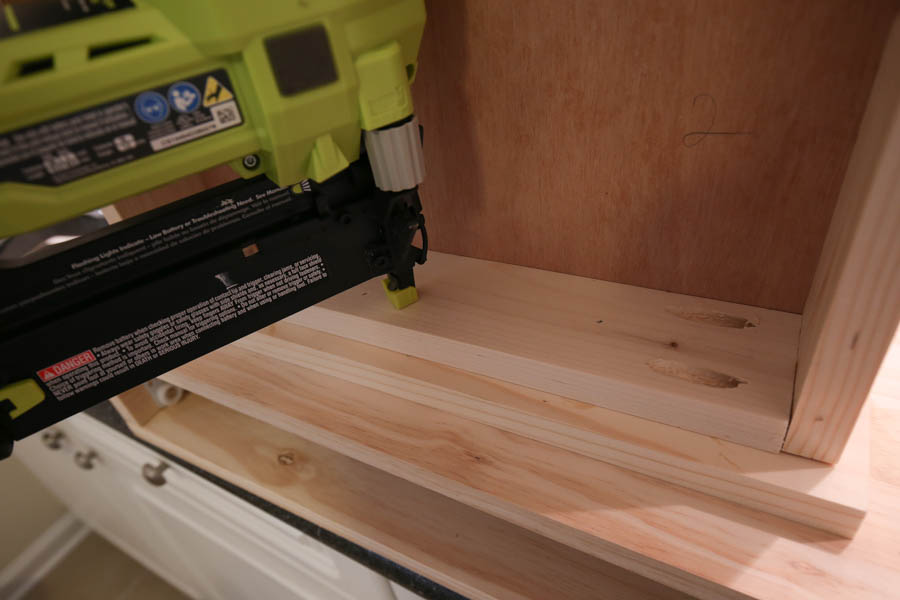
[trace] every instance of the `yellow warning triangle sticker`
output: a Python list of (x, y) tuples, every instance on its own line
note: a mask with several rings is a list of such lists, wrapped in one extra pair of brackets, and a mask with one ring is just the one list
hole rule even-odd
[(226, 88), (215, 78), (211, 76), (207, 76), (203, 98), (203, 106), (207, 107), (229, 100), (233, 98), (233, 94)]

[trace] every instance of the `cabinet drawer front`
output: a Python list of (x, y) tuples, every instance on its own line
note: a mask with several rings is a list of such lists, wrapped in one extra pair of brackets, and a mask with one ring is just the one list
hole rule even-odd
[[(57, 455), (67, 455), (63, 461), (76, 478), (83, 475), (71, 460), (76, 449), (90, 448), (96, 451), (97, 468), (84, 473), (106, 473), (111, 485), (103, 488), (121, 490), (116, 502), (119, 514), (124, 513), (131, 522), (118, 525), (151, 528), (154, 544), (160, 536), (166, 539), (161, 545), (172, 549), (165, 562), (178, 561), (177, 571), (187, 570), (213, 598), (240, 597), (240, 588), (231, 586), (225, 567), (231, 564), (231, 570), (241, 570), (243, 577), (265, 587), (265, 581), (276, 587), (269, 592), (298, 598), (395, 600), (388, 581), (383, 577), (180, 466), (169, 463), (154, 451), (85, 415), (75, 415), (56, 428), (64, 431), (68, 442)], [(111, 510), (97, 501), (97, 487), (76, 495), (79, 511), (90, 524), (115, 541), (116, 526), (102, 527), (103, 516), (108, 519)], [(167, 463), (156, 486), (142, 475), (143, 466), (156, 467), (160, 462)], [(74, 482), (66, 480), (62, 485), (51, 486), (58, 495), (72, 497)], [(39, 434), (28, 439), (30, 448), (21, 453), (49, 453), (37, 440)], [(147, 552), (133, 553), (142, 562), (158, 564)], [(197, 557), (198, 548), (206, 548), (205, 557)], [(216, 566), (213, 556), (218, 556), (222, 566)]]
[[(190, 597), (197, 598), (202, 596), (196, 577), (176, 555), (176, 551), (152, 524), (142, 517), (135, 498), (128, 486), (136, 480), (133, 462), (126, 461), (108, 444), (94, 435), (88, 435), (70, 420), (52, 428), (63, 435), (58, 449), (47, 448), (41, 440), (40, 433), (23, 440), (16, 448), (16, 456), (25, 463), (47, 488), (59, 498), (73, 514), (133, 558)], [(90, 461), (91, 469), (82, 468), (75, 462), (75, 454), (80, 452), (84, 455), (92, 450), (96, 456)]]

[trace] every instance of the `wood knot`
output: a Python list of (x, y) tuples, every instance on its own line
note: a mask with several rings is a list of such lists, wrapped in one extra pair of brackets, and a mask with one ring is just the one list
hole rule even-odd
[(295, 460), (293, 453), (287, 452), (278, 455), (277, 459), (280, 465), (290, 465), (294, 464)]
[(469, 450), (464, 450), (464, 453), (467, 458), (477, 463), (490, 464), (491, 461), (488, 457), (477, 454)]

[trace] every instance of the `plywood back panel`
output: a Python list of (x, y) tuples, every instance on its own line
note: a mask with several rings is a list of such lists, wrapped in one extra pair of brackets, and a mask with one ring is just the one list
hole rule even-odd
[(802, 310), (890, 22), (899, 5), (895, 0), (621, 1), (534, 0), (434, 0), (427, 3), (429, 14), (413, 96), (424, 127), (428, 175), (422, 190), (433, 247), (441, 251), (794, 312)]

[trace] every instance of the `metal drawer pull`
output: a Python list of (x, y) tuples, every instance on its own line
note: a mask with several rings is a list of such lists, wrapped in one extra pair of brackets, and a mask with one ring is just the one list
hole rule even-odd
[(87, 451), (77, 451), (74, 456), (74, 461), (77, 466), (85, 470), (91, 470), (94, 466), (94, 462), (98, 456), (96, 452), (92, 449)]
[(42, 433), (41, 439), (44, 445), (51, 450), (59, 450), (62, 446), (62, 442), (66, 435), (62, 432), (57, 430), (49, 430)]
[(152, 485), (158, 487), (165, 484), (166, 480), (163, 474), (166, 469), (168, 469), (168, 465), (161, 461), (156, 466), (146, 463), (142, 466), (142, 474), (145, 480)]

